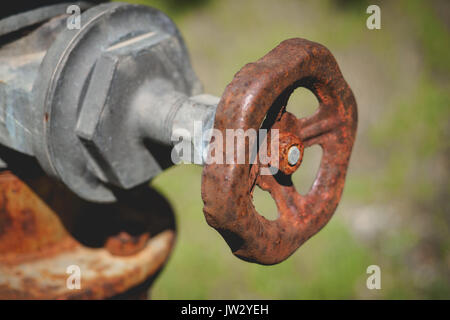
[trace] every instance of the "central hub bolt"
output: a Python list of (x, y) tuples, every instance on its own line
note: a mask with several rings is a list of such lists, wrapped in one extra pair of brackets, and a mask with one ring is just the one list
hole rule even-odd
[(295, 135), (291, 133), (280, 133), (279, 138), (279, 162), (277, 167), (281, 171), (286, 175), (289, 175), (295, 172), (300, 165), (302, 161), (303, 154), (304, 148), (303, 144), (299, 138)]
[(301, 154), (299, 149), (297, 146), (293, 146), (289, 149), (288, 154), (288, 163), (292, 166), (296, 165), (297, 163), (300, 159)]

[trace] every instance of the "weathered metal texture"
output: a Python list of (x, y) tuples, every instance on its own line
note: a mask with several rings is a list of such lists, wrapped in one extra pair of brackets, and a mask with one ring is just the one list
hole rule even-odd
[(29, 155), (33, 155), (32, 146), (32, 139), (33, 133), (32, 126), (32, 122), (35, 116), (32, 111), (33, 109), (33, 100), (31, 96), (32, 87), (37, 78), (38, 70), (46, 51), (51, 45), (60, 31), (66, 29), (66, 20), (63, 16), (52, 19), (26, 35), (12, 42), (5, 44), (0, 44), (0, 144)]
[[(82, 13), (80, 29), (67, 29), (67, 15), (61, 14), (32, 29), (25, 37), (13, 38), (0, 48), (0, 144), (25, 154), (36, 157), (47, 173), (63, 182), (74, 192), (84, 199), (97, 202), (113, 202), (117, 200), (114, 193), (114, 188), (130, 189), (146, 182), (173, 164), (170, 157), (171, 151), (170, 126), (175, 114), (184, 102), (193, 102), (188, 97), (202, 93), (202, 88), (190, 64), (188, 53), (180, 33), (172, 21), (163, 13), (151, 7), (115, 2), (95, 6)], [(8, 18), (6, 22), (19, 19), (17, 27), (21, 26), (23, 17), (32, 18), (37, 11), (45, 14), (45, 20), (55, 7), (49, 11), (45, 8)], [(0, 167), (10, 165), (3, 158)]]
[[(355, 138), (357, 123), (357, 111), (356, 102), (351, 90), (344, 79), (332, 54), (323, 45), (297, 38), (284, 41), (260, 60), (245, 66), (238, 72), (223, 94), (216, 113), (215, 128), (225, 133), (225, 129), (274, 128), (279, 129), (281, 134), (290, 133), (298, 137), (306, 148), (316, 144), (322, 147), (323, 155), (319, 171), (311, 190), (304, 196), (297, 193), (290, 176), (279, 172), (275, 175), (259, 175), (259, 164), (211, 164), (204, 167), (202, 181), (202, 194), (206, 221), (222, 235), (235, 255), (242, 259), (262, 264), (276, 264), (289, 257), (299, 246), (316, 233), (329, 221), (337, 206), (343, 190), (347, 168)], [(293, 90), (301, 86), (312, 90), (320, 103), (316, 113), (309, 117), (299, 119), (285, 110), (288, 99)], [(276, 203), (279, 215), (278, 220), (270, 221), (258, 214), (252, 202), (252, 195), (255, 184), (269, 192)]]
[(106, 250), (112, 254), (118, 256), (127, 256), (132, 255), (142, 250), (145, 246), (150, 235), (148, 232), (137, 236), (130, 235), (129, 233), (122, 231), (118, 235), (108, 238), (105, 244)]
[[(279, 150), (278, 165), (278, 169), (282, 171), (285, 175), (289, 175), (295, 172), (300, 165), (302, 161), (304, 150), (304, 146), (300, 139), (296, 135), (289, 132), (282, 132), (279, 136)], [(289, 150), (295, 146), (299, 151), (299, 155), (300, 154), (299, 158), (294, 165), (290, 165), (288, 158)]]
[[(32, 90), (33, 147), (33, 154), (47, 173), (60, 180), (82, 198), (97, 202), (115, 202), (114, 188), (130, 189), (148, 181), (170, 165), (170, 147), (158, 141), (160, 133), (158, 129), (166, 122), (164, 117), (172, 114), (172, 105), (162, 97), (168, 92), (177, 92), (186, 98), (201, 93), (201, 85), (191, 67), (187, 50), (180, 33), (174, 23), (163, 13), (150, 7), (116, 2), (112, 2), (93, 7), (81, 14), (81, 30), (63, 29), (46, 52)], [(149, 136), (149, 132), (157, 134)]]
[[(0, 299), (98, 299), (119, 297), (127, 299), (126, 293), (135, 294), (134, 288), (140, 288), (140, 292), (146, 292), (153, 276), (161, 269), (168, 257), (174, 242), (175, 233), (170, 208), (165, 200), (146, 187), (147, 191), (143, 188), (130, 195), (123, 195), (121, 204), (111, 205), (98, 205), (88, 204), (73, 196), (66, 188), (52, 182), (45, 176), (34, 177), (26, 183), (10, 172), (6, 171), (0, 173)], [(69, 276), (66, 272), (69, 265), (77, 265), (81, 271), (81, 289), (69, 289), (66, 284)], [(67, 209), (62, 215), (57, 215), (53, 209)]]

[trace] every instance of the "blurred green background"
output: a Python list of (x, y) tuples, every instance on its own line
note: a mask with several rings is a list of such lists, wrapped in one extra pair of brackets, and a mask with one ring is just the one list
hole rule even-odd
[[(353, 89), (359, 108), (359, 128), (344, 193), (340, 204), (330, 223), (286, 261), (276, 266), (261, 266), (244, 262), (234, 257), (218, 233), (207, 225), (203, 215), (200, 188), (202, 167), (187, 165), (173, 167), (155, 179), (151, 184), (170, 200), (176, 210), (178, 231), (177, 243), (169, 262), (156, 281), (151, 291), (152, 299), (272, 299), (445, 298), (450, 299), (449, 174), (450, 51), (449, 46), (450, 1), (326, 1), (210, 0), (182, 1), (182, 0), (129, 1), (160, 8), (175, 21), (184, 37), (190, 52), (193, 65), (207, 92), (219, 96), (238, 70), (247, 63), (258, 59), (283, 40), (292, 37), (300, 37), (324, 44), (333, 52), (347, 81)], [(305, 193), (311, 185), (320, 161), (321, 151), (319, 147), (306, 150), (304, 163), (294, 177), (295, 186)], [(310, 115), (318, 105), (316, 99), (306, 89), (298, 89), (290, 99), (288, 110), (299, 116)], [(260, 190), (255, 196), (256, 207), (267, 217), (274, 217), (275, 205), (268, 194)], [(381, 290), (368, 290), (366, 286), (366, 268), (373, 263), (381, 268)], [(368, 4), (378, 4), (381, 9), (381, 30), (367, 30), (366, 24)]]

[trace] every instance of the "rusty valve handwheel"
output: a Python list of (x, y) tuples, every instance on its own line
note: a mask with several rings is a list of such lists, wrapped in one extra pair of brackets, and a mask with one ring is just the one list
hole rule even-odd
[[(279, 129), (279, 171), (274, 175), (260, 175), (261, 164), (209, 164), (204, 167), (202, 181), (202, 196), (204, 203), (204, 211), (208, 224), (213, 227), (222, 235), (235, 255), (244, 260), (264, 264), (279, 263), (291, 255), (299, 246), (316, 233), (329, 221), (337, 206), (343, 190), (346, 173), (356, 133), (357, 121), (356, 102), (350, 88), (344, 79), (332, 54), (323, 45), (297, 38), (284, 41), (261, 59), (242, 68), (227, 87), (218, 106), (214, 126), (225, 135), (225, 129), (244, 129), (255, 128)], [(311, 190), (304, 196), (297, 192), (291, 181), (291, 174), (300, 166), (303, 149), (316, 144), (321, 145), (323, 154), (319, 171)], [(298, 87), (306, 87), (314, 93), (319, 102), (319, 108), (313, 116), (298, 119), (285, 110), (289, 96)], [(258, 214), (252, 202), (252, 195), (255, 184), (269, 192), (276, 203), (279, 215), (278, 220), (270, 221)], [(224, 146), (224, 159), (226, 150)]]

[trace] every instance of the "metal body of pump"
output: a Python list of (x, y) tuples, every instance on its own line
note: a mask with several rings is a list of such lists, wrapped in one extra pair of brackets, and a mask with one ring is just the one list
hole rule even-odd
[[(121, 226), (143, 224), (141, 212), (159, 210), (148, 202), (147, 182), (173, 163), (172, 150), (180, 141), (174, 138), (177, 132), (186, 132), (192, 137), (196, 136), (194, 121), (201, 122), (201, 140), (191, 140), (193, 153), (204, 165), (202, 191), (206, 219), (225, 239), (235, 255), (245, 260), (265, 264), (277, 263), (287, 258), (300, 245), (324, 226), (333, 213), (340, 199), (356, 130), (357, 117), (355, 100), (332, 55), (324, 46), (302, 39), (286, 40), (260, 60), (242, 68), (220, 98), (202, 93), (202, 87), (191, 67), (184, 42), (172, 21), (160, 11), (148, 7), (119, 3), (108, 3), (94, 6), (81, 2), (82, 12), (80, 29), (67, 29), (67, 16), (55, 6), (22, 14), (36, 26), (25, 35), (9, 41), (0, 48), (0, 151), (0, 165), (3, 169), (0, 183), (5, 211), (0, 213), (0, 296), (25, 295), (25, 287), (5, 278), (11, 268), (7, 268), (6, 256), (14, 263), (22, 254), (31, 265), (37, 261), (26, 254), (41, 252), (33, 246), (22, 250), (13, 246), (2, 248), (1, 241), (7, 233), (27, 237), (27, 232), (19, 226), (7, 228), (1, 216), (20, 219), (11, 204), (18, 196), (6, 191), (13, 184), (30, 196), (32, 204), (21, 202), (17, 206), (34, 206), (38, 201), (46, 213), (34, 212), (35, 222), (50, 216), (56, 227), (45, 232), (53, 245), (62, 246), (59, 236), (69, 238), (67, 247), (56, 249), (50, 246), (45, 256), (55, 257), (54, 251), (67, 253), (73, 245), (81, 250), (75, 260), (97, 254), (112, 266), (120, 265), (122, 254), (135, 257), (151, 250), (155, 225), (160, 226), (158, 233), (174, 226), (170, 218), (146, 219), (150, 229), (121, 230)], [(213, 128), (224, 133), (229, 129), (278, 129), (280, 133), (279, 172), (275, 175), (259, 175), (262, 164), (226, 164), (206, 163), (204, 157), (210, 138), (207, 133)], [(78, 244), (83, 237), (82, 227), (75, 241), (64, 229), (80, 219), (76, 209), (70, 210), (69, 218), (64, 219), (66, 207), (43, 191), (49, 188), (68, 196), (67, 203), (76, 203), (75, 208), (85, 208), (83, 215), (109, 217), (98, 213), (112, 210), (117, 213), (116, 228), (99, 240), (97, 252)], [(109, 297), (123, 292), (150, 277), (160, 267), (170, 251), (173, 235), (166, 234), (162, 252), (152, 268), (145, 267), (145, 257), (138, 257), (135, 268), (146, 271), (129, 283), (131, 269), (115, 270), (120, 280), (102, 275), (93, 276), (91, 293), (82, 297)], [(295, 191), (289, 176), (300, 166), (304, 148), (314, 144), (322, 145), (324, 152), (319, 174), (310, 192), (303, 197)], [(297, 119), (285, 109), (290, 94), (300, 85), (313, 91), (320, 103), (319, 109), (312, 117)], [(270, 193), (276, 202), (280, 217), (273, 222), (257, 214), (252, 202), (253, 188), (257, 185)], [(14, 17), (0, 20), (0, 38), (23, 28)], [(46, 296), (40, 291), (32, 297), (73, 297), (62, 289)], [(100, 288), (95, 281), (113, 282), (110, 292)], [(57, 221), (57, 215), (65, 222), (65, 227)], [(36, 234), (36, 242), (42, 241), (42, 235)], [(25, 169), (30, 162), (35, 170)]]

